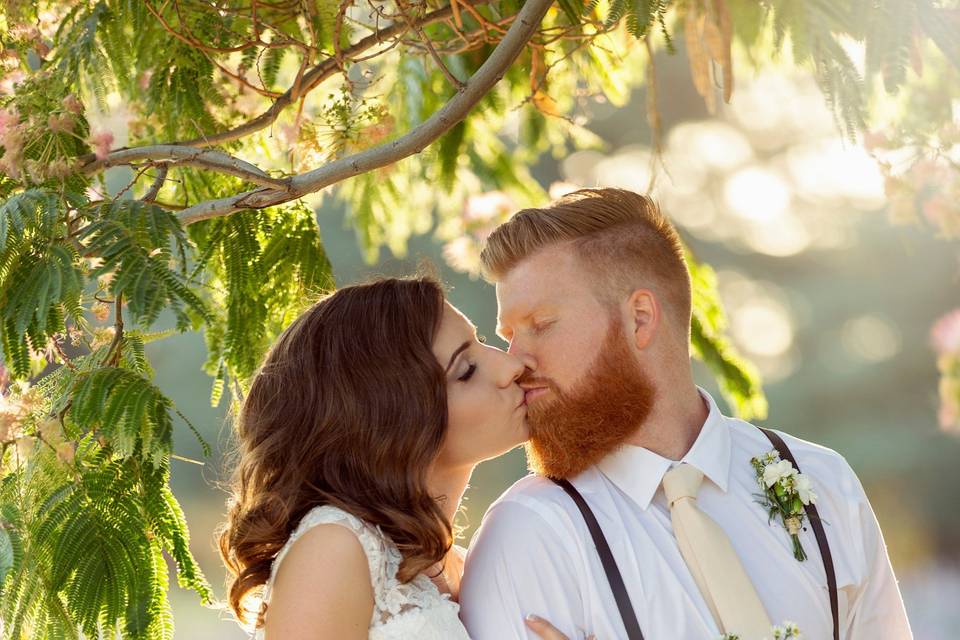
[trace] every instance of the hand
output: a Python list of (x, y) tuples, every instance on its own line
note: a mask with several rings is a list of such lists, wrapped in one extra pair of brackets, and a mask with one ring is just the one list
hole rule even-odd
[[(570, 640), (563, 634), (547, 621), (535, 615), (531, 614), (525, 618), (525, 624), (542, 640)], [(595, 636), (591, 635), (587, 640), (596, 640)]]

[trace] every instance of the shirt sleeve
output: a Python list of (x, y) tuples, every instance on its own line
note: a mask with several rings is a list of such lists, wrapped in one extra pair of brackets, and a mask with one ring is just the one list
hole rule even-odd
[(852, 478), (853, 489), (859, 498), (858, 510), (866, 568), (865, 579), (854, 592), (849, 612), (846, 639), (851, 640), (909, 640), (913, 638), (902, 599), (877, 519), (860, 482), (848, 465), (848, 471)]
[(578, 560), (573, 545), (564, 544), (562, 532), (569, 529), (559, 514), (551, 513), (548, 506), (537, 507), (506, 500), (491, 507), (474, 537), (467, 556), (460, 595), (461, 618), (472, 640), (536, 640), (537, 636), (524, 625), (524, 617), (535, 614), (549, 621), (571, 640), (585, 637), (584, 611), (575, 564)]

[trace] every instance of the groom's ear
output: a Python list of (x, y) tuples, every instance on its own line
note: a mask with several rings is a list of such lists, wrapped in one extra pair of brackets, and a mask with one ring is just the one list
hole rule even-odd
[(661, 310), (654, 293), (647, 289), (638, 289), (633, 292), (628, 299), (628, 312), (629, 322), (627, 326), (632, 332), (634, 344), (639, 349), (644, 349), (650, 344), (659, 325)]

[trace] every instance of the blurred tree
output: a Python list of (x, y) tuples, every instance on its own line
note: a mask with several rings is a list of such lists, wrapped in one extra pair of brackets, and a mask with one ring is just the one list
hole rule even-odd
[[(529, 171), (540, 155), (600, 144), (583, 124), (592, 99), (624, 105), (630, 89), (645, 82), (655, 149), (660, 146), (654, 55), (681, 31), (694, 85), (711, 111), (734, 91), (734, 54), (757, 65), (781, 52), (813, 70), (841, 128), (852, 138), (866, 123), (871, 95), (900, 88), (923, 58), (933, 59), (927, 91), (939, 83), (955, 88), (958, 62), (957, 10), (926, 0), (871, 1), (629, 0), (454, 0), (449, 4), (408, 0), (67, 0), (30, 2), (5, 0), (0, 22), (0, 147), (0, 336), (4, 359), (0, 421), (0, 627), (5, 637), (172, 637), (165, 551), (176, 563), (179, 582), (209, 603), (212, 593), (190, 554), (186, 522), (169, 486), (175, 407), (154, 382), (143, 344), (171, 334), (149, 330), (166, 310), (175, 318), (175, 331), (204, 331), (214, 405), (228, 388), (237, 402), (271, 340), (317, 294), (334, 286), (312, 209), (312, 195), (337, 184), (371, 261), (383, 245), (400, 256), (411, 234), (432, 228), (451, 240), (449, 259), (465, 270), (475, 270), (477, 242), (516, 207), (541, 202), (545, 195)], [(767, 405), (755, 372), (729, 348), (713, 270), (689, 257), (695, 292), (692, 351), (712, 369), (731, 405), (744, 417), (764, 416)], [(935, 100), (921, 100), (915, 126), (908, 121), (883, 143), (896, 148), (913, 131), (938, 148), (957, 142), (957, 132), (943, 127), (954, 115)], [(111, 108), (129, 118), (122, 130), (90, 129)], [(862, 69), (848, 51), (859, 42), (866, 48)], [(114, 149), (114, 134), (127, 136), (126, 145)]]

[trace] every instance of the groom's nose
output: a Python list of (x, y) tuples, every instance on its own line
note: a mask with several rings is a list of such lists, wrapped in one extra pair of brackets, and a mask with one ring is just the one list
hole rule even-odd
[(512, 355), (519, 358), (523, 364), (525, 370), (534, 371), (537, 369), (537, 361), (535, 357), (525, 349), (524, 350), (516, 339), (510, 342), (507, 352)]

